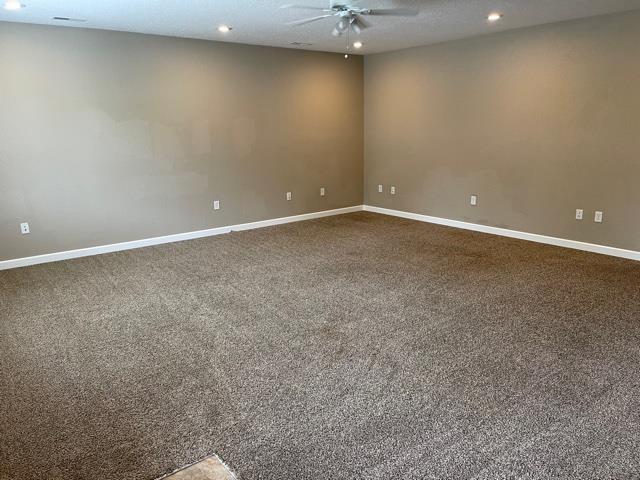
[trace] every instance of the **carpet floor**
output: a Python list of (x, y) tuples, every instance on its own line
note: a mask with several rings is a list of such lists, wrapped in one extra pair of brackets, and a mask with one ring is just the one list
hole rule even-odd
[(292, 224), (0, 272), (0, 480), (150, 480), (216, 452), (242, 480), (403, 479), (450, 478), (639, 478), (640, 458), (640, 263), (363, 212)]

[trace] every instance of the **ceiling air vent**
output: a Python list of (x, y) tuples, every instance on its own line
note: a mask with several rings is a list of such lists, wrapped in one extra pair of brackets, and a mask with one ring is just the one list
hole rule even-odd
[(303, 47), (314, 45), (312, 43), (300, 42), (290, 42), (289, 45)]
[(75, 18), (59, 16), (55, 16), (54, 18), (53, 16), (53, 20), (71, 22), (78, 22), (80, 23), (85, 22), (88, 20), (84, 19)]

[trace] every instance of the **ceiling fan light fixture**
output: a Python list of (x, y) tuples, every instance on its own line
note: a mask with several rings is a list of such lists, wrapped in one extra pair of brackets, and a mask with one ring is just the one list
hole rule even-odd
[(496, 12), (492, 12), (494, 13), (490, 13), (487, 17), (487, 20), (491, 22), (496, 22), (502, 18), (503, 16), (503, 14)]
[(20, 10), (26, 6), (23, 4), (18, 0), (6, 0), (3, 6), (5, 10), (14, 11)]
[[(298, 27), (333, 17), (336, 22), (331, 32), (331, 36), (340, 37), (346, 33), (346, 47), (347, 53), (351, 45), (350, 34), (353, 32), (356, 36), (372, 26), (366, 18), (368, 16), (380, 16), (412, 17), (419, 15), (419, 9), (413, 8), (391, 8), (373, 9), (347, 3), (333, 3), (339, 0), (330, 0), (328, 9), (316, 5), (312, 6), (292, 4), (283, 5), (281, 8), (292, 9), (299, 9), (320, 12), (323, 14), (290, 22), (286, 24), (294, 27)], [(362, 42), (357, 42), (360, 46), (355, 48), (361, 48)], [(354, 4), (362, 0), (353, 0)]]

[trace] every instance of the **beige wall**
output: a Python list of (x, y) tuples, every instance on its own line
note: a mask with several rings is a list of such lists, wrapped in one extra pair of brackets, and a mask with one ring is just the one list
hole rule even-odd
[[(0, 260), (164, 235), (360, 204), (362, 200), (363, 137), (362, 58), (352, 56), (348, 61), (339, 55), (112, 32), (0, 23)], [(33, 233), (23, 236), (19, 232), (19, 223), (28, 220)], [(222, 210), (215, 212), (211, 206), (214, 199), (221, 200)], [(293, 191), (293, 202), (285, 201), (286, 191)], [(328, 196), (320, 198), (319, 187), (325, 186)]]
[[(640, 186), (640, 63), (635, 56), (640, 40), (640, 11), (515, 31), (367, 57), (363, 73), (361, 58), (345, 59), (338, 55), (111, 32), (0, 23), (0, 261), (8, 259), (354, 205), (362, 203), (364, 108), (364, 199), (367, 204), (631, 249), (640, 251)], [(33, 233), (20, 236), (19, 222), (29, 221)], [(603, 225), (592, 222), (595, 209), (606, 212)], [(585, 209), (585, 221), (574, 221), (575, 208)], [(468, 206), (469, 194), (479, 194), (479, 206)], [(211, 207), (215, 198), (223, 202), (220, 212)], [(327, 197), (318, 196), (319, 186), (327, 187)], [(285, 191), (293, 191), (294, 201), (286, 202)], [(386, 185), (383, 195), (375, 192), (378, 183)], [(396, 197), (389, 194), (391, 184), (398, 188)]]
[[(636, 250), (640, 250), (640, 11), (546, 26), (365, 57), (365, 200), (367, 204)], [(604, 210), (604, 224), (593, 223), (594, 210)], [(574, 219), (576, 207), (585, 209), (585, 218), (581, 223)], [(468, 205), (469, 194), (479, 194), (479, 206)], [(385, 194), (376, 194), (376, 185), (385, 184)], [(389, 195), (390, 184), (398, 188), (396, 197)]]

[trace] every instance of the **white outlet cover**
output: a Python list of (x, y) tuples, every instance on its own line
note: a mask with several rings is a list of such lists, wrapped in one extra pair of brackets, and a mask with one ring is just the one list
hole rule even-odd
[(287, 202), (288, 201), (292, 200), (292, 192), (287, 192), (286, 195)]
[(325, 189), (326, 188), (322, 187), (320, 189), (320, 196), (325, 196)]
[(582, 220), (583, 218), (583, 213), (584, 213), (582, 209), (576, 209), (576, 217), (575, 215), (576, 220)]
[(30, 233), (30, 229), (29, 224), (25, 222), (20, 224), (20, 229), (22, 234), (28, 234)]
[(378, 187), (378, 192), (381, 193), (383, 192), (383, 185), (379, 184)]
[(471, 195), (470, 198), (470, 205), (475, 206), (477, 205), (477, 201), (478, 199), (477, 195)]
[(396, 188), (395, 186), (391, 186), (390, 191), (391, 195), (395, 195), (396, 193)]
[(220, 201), (217, 200), (213, 202), (213, 206), (214, 210), (219, 210), (220, 208)]
[(597, 223), (602, 223), (603, 221), (603, 212), (599, 211), (597, 211), (595, 212), (594, 221)]

